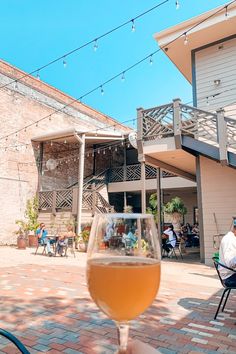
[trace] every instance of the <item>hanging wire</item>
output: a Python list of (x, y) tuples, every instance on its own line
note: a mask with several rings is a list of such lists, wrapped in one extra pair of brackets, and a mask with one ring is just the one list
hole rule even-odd
[(145, 11), (132, 18), (132, 20), (128, 20), (113, 28), (105, 32), (101, 35), (86, 42), (80, 46), (54, 59), (29, 73), (23, 75), (16, 79), (15, 79), (8, 83), (1, 86), (0, 85), (0, 89), (5, 87), (13, 83), (23, 79), (32, 75), (42, 70), (55, 63), (64, 59), (64, 58), (69, 56), (90, 45), (96, 41), (97, 41), (105, 37), (118, 30), (127, 25), (132, 21), (134, 21), (157, 9), (165, 4), (171, 0), (165, 0), (160, 3), (159, 3)]
[[(51, 114), (41, 118), (37, 121), (39, 122), (58, 112), (62, 112), (65, 114), (69, 114), (63, 110), (65, 109), (65, 108), (70, 106), (74, 103), (76, 102), (80, 102), (83, 98), (89, 95), (99, 89), (101, 90), (101, 94), (104, 94), (104, 90), (103, 87), (107, 84), (114, 80), (121, 75), (124, 71), (126, 72), (133, 69), (134, 68), (139, 65), (143, 62), (147, 60), (147, 59), (161, 51), (163, 49), (168, 49), (168, 45), (169, 46), (174, 42), (183, 36), (187, 36), (187, 33), (198, 26), (214, 16), (218, 13), (225, 9), (225, 6), (219, 9), (193, 26), (183, 33), (182, 33), (168, 43), (163, 46), (159, 48), (155, 51), (127, 68), (121, 72), (120, 72), (104, 82), (100, 85), (89, 91), (78, 98), (76, 98), (72, 100), (61, 108), (56, 110), (52, 113)], [(8, 135), (0, 137), (0, 140), (10, 136), (16, 133), (14, 131), (13, 133), (9, 133)], [(30, 127), (35, 124), (35, 122), (27, 125), (26, 128)], [(230, 6), (231, 4), (236, 2), (236, 0), (234, 0), (227, 4), (229, 5), (226, 6)], [(26, 127), (23, 127), (16, 132), (18, 132), (22, 131)]]

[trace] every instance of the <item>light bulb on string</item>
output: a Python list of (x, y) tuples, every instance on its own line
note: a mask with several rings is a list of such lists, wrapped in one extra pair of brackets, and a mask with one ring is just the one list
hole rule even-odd
[(87, 155), (88, 158), (90, 156), (88, 152)]
[(121, 77), (121, 81), (124, 82), (125, 80), (125, 72), (123, 72)]
[(97, 39), (95, 39), (93, 48), (95, 52), (96, 52), (98, 48), (98, 44)]
[(100, 154), (100, 149), (97, 150), (98, 154)]
[(227, 5), (225, 8), (225, 20), (228, 20), (229, 16), (228, 7)]
[(104, 90), (102, 85), (101, 84), (100, 89), (101, 95), (104, 95)]
[(127, 147), (128, 148), (130, 148), (130, 144), (128, 142)]
[(51, 147), (53, 144), (52, 140), (50, 143)]
[(15, 90), (19, 89), (18, 88), (18, 81), (16, 79), (15, 84)]
[(49, 121), (51, 121), (51, 115), (49, 115)]
[(115, 152), (117, 152), (117, 145), (115, 148)]
[(35, 126), (38, 127), (38, 122), (36, 122)]
[(179, 0), (176, 0), (175, 3), (176, 9), (177, 11), (180, 7), (180, 3)]
[(122, 140), (121, 145), (124, 146), (124, 141), (123, 142)]
[(131, 20), (132, 24), (131, 31), (134, 32), (135, 32), (136, 29), (134, 19)]
[(25, 126), (24, 131), (25, 133), (27, 130)]
[(187, 33), (184, 33), (184, 45), (187, 45), (188, 44), (188, 40)]
[(63, 65), (65, 69), (67, 65), (66, 57), (64, 57), (63, 60)]
[(64, 143), (65, 144), (67, 144), (67, 140), (65, 138)]
[(208, 107), (209, 105), (209, 97), (206, 97), (206, 103)]
[(40, 80), (40, 76), (39, 71), (37, 71), (37, 75), (36, 76), (38, 80)]
[(106, 153), (105, 149), (104, 148), (103, 155), (107, 154)]
[(149, 64), (152, 65), (153, 63), (153, 59), (152, 55), (150, 55)]

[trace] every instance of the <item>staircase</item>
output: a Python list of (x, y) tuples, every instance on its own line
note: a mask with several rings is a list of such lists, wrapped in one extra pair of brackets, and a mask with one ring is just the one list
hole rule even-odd
[[(66, 230), (66, 226), (69, 221), (76, 218), (77, 214), (78, 183), (75, 183), (66, 189), (39, 192), (39, 222), (44, 222), (47, 226), (47, 227), (52, 229), (56, 228), (58, 232), (63, 232)], [(82, 223), (84, 224), (91, 223), (94, 213), (106, 213), (111, 212), (115, 209), (108, 203), (107, 180), (107, 171), (104, 171), (99, 174), (85, 179), (83, 187), (82, 210)]]

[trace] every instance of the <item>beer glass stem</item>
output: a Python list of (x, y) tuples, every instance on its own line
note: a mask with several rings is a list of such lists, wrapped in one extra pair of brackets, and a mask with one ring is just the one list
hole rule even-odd
[(119, 349), (118, 353), (126, 353), (128, 343), (129, 331), (129, 324), (126, 322), (119, 322), (117, 323), (118, 337)]

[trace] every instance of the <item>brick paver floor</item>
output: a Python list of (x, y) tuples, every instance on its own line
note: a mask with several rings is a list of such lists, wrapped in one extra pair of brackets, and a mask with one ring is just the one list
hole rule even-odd
[[(116, 332), (115, 325), (102, 314), (91, 301), (86, 287), (85, 270), (86, 255), (78, 253), (75, 259), (71, 255), (67, 259), (58, 257), (50, 258), (40, 255), (34, 256), (31, 250), (22, 251), (11, 248), (0, 247), (0, 287), (1, 291), (0, 304), (0, 319), (1, 327), (10, 330), (26, 345), (31, 353), (64, 353), (68, 354), (81, 353), (87, 354), (114, 353), (116, 346)], [(217, 321), (212, 320), (221, 294), (221, 288), (214, 269), (196, 262), (174, 261), (164, 260), (162, 264), (162, 275), (161, 288), (153, 305), (137, 320), (131, 322), (130, 336), (147, 342), (162, 353), (170, 354), (179, 353), (236, 353), (236, 327), (235, 294), (231, 295), (224, 314), (220, 314)], [(0, 353), (18, 353), (6, 340), (0, 338)]]

